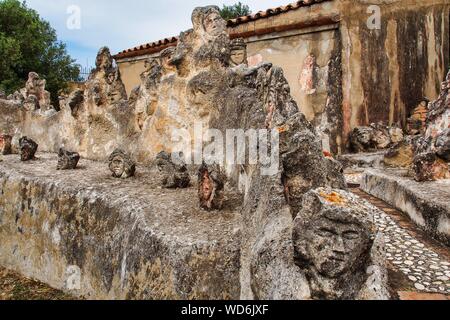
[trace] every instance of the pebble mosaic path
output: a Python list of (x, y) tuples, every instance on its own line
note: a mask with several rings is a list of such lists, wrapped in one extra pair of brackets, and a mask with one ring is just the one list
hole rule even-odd
[(386, 244), (386, 257), (392, 267), (401, 272), (411, 281), (418, 292), (437, 293), (446, 295), (450, 295), (450, 250), (442, 245), (437, 244), (434, 240), (426, 240), (422, 232), (409, 221), (405, 222), (405, 216), (382, 201), (371, 196), (358, 189), (351, 189), (352, 192), (367, 200), (379, 210), (376, 210), (375, 219), (380, 231), (384, 233)]

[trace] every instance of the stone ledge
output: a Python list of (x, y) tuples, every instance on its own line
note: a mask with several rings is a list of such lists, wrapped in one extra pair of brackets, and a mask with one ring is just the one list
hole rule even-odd
[(444, 180), (433, 182), (423, 182), (419, 183), (408, 177), (406, 170), (392, 169), (379, 170), (375, 169), (370, 169), (365, 172), (361, 187), (362, 190), (386, 202), (409, 216), (413, 222), (435, 239), (450, 247), (450, 180)]
[(347, 154), (339, 156), (337, 160), (342, 164), (346, 172), (361, 172), (365, 170), (365, 168), (373, 168), (371, 167), (377, 168), (384, 167), (384, 157), (387, 151), (383, 150), (375, 152), (367, 153), (363, 153)]
[(5, 156), (0, 164), (0, 264), (72, 294), (92, 299), (238, 299), (240, 292), (239, 276), (240, 222), (237, 208), (227, 207), (224, 212), (207, 212), (199, 209), (197, 196), (195, 188), (180, 190), (165, 190), (158, 187), (158, 173), (152, 169), (139, 167), (136, 177), (127, 180), (113, 179), (106, 164), (81, 159), (78, 170), (68, 171), (56, 171), (57, 156), (52, 154), (39, 154), (37, 160), (29, 162), (20, 162), (17, 155)]

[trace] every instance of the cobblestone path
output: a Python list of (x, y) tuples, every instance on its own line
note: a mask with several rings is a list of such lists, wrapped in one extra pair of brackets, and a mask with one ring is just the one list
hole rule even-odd
[(379, 209), (375, 217), (376, 223), (381, 231), (384, 233), (386, 244), (386, 254), (391, 268), (404, 274), (411, 283), (413, 288), (419, 292), (437, 293), (446, 295), (450, 295), (450, 250), (437, 242), (429, 238), (404, 215), (384, 202), (365, 193), (358, 188), (354, 188), (350, 191), (367, 200), (373, 205)]

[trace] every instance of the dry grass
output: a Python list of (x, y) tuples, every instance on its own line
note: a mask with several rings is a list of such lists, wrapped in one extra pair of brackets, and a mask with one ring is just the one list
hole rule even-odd
[(9, 270), (0, 267), (0, 300), (75, 300), (77, 299), (60, 291), (52, 288), (42, 283), (22, 276)]

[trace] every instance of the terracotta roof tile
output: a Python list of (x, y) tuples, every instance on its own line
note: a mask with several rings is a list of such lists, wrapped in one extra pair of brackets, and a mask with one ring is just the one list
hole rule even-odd
[[(310, 6), (319, 3), (334, 0), (302, 0), (283, 6), (272, 8), (249, 15), (236, 18), (227, 21), (227, 27), (234, 27), (243, 24), (277, 15), (283, 13), (303, 7)], [(170, 37), (154, 42), (145, 44), (119, 52), (114, 58), (119, 59), (129, 58), (149, 54), (156, 53), (168, 47), (176, 46), (179, 37)]]

